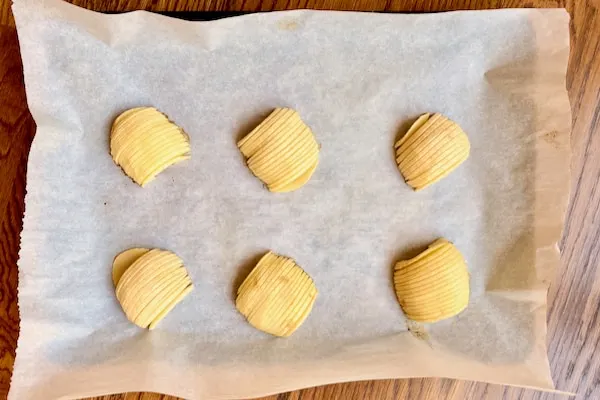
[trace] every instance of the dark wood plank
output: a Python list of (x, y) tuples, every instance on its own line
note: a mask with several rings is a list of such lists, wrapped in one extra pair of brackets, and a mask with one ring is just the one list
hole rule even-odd
[[(598, 187), (600, 171), (600, 3), (595, 0), (278, 0), (70, 0), (74, 4), (100, 11), (124, 11), (138, 9), (157, 11), (260, 11), (303, 8), (378, 11), (432, 11), (513, 7), (566, 7), (571, 15), (572, 48), (568, 76), (568, 88), (573, 110), (572, 161), (572, 194), (561, 246), (563, 265), (549, 291), (548, 349), (555, 381), (559, 389), (576, 392), (578, 399), (600, 398), (600, 357), (593, 356), (600, 343), (600, 267), (600, 191)], [(27, 111), (23, 91), (22, 74), (14, 29), (3, 27), (0, 31), (0, 106), (0, 226), (2, 230), (0, 243), (0, 395), (5, 395), (8, 388), (18, 332), (18, 314), (16, 304), (16, 263), (22, 214), (27, 153), (33, 136), (34, 125)], [(560, 396), (494, 385), (443, 379), (412, 379), (358, 382), (324, 386), (268, 397), (262, 400), (373, 399), (564, 399)], [(166, 400), (175, 398), (156, 394), (131, 393), (101, 397), (96, 400)], [(9, 8), (10, 0), (0, 0), (0, 24), (10, 26), (14, 23)]]
[(0, 393), (7, 393), (9, 386), (19, 328), (19, 317), (17, 305), (17, 271), (16, 266), (24, 205), (26, 164), (30, 145), (34, 134), (35, 126), (27, 107), (26, 103), (21, 62), (16, 35), (14, 28), (0, 26), (0, 99), (0, 301)]
[[(97, 11), (125, 11), (138, 10), (161, 11), (267, 11), (306, 8), (330, 10), (383, 11), (407, 11), (420, 12), (471, 9), (506, 8), (523, 7), (564, 7), (569, 0), (411, 0), (268, 0), (68, 0), (73, 4)], [(0, 24), (13, 25), (14, 21), (8, 7), (0, 7)], [(0, 0), (4, 3), (10, 4), (10, 0)], [(578, 0), (583, 4), (585, 0)]]

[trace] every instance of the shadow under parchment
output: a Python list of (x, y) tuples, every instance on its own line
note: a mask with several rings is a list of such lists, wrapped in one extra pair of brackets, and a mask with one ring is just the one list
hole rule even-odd
[[(108, 363), (120, 364), (120, 360), (142, 360), (156, 357), (157, 359), (184, 367), (188, 365), (206, 365), (219, 366), (238, 363), (259, 364), (269, 365), (274, 363), (283, 364), (305, 361), (316, 361), (327, 358), (342, 352), (346, 346), (351, 347), (364, 344), (377, 339), (376, 337), (357, 338), (343, 342), (332, 342), (326, 347), (322, 342), (316, 343), (312, 346), (298, 346), (292, 338), (278, 338), (264, 333), (266, 340), (260, 340), (250, 346), (246, 343), (239, 346), (229, 344), (225, 340), (219, 341), (214, 338), (207, 339), (191, 333), (187, 334), (145, 330), (132, 326), (127, 339), (123, 340), (121, 336), (117, 339), (113, 339), (114, 327), (109, 327), (97, 331), (83, 339), (65, 341), (57, 340), (53, 349), (48, 351), (48, 356), (58, 364), (79, 365), (94, 365)], [(91, 349), (103, 349), (98, 352)], [(180, 360), (186, 360), (183, 364)]]
[[(474, 169), (474, 179), (480, 182), (485, 198), (495, 198), (494, 205), (500, 204), (503, 208), (499, 209), (487, 202), (482, 203), (482, 235), (495, 239), (481, 241), (484, 247), (479, 251), (488, 253), (494, 262), (486, 275), (479, 276), (480, 282), (471, 282), (472, 293), (469, 306), (457, 317), (431, 325), (426, 328), (433, 343), (442, 345), (446, 350), (490, 364), (523, 362), (540, 340), (536, 337), (535, 314), (535, 304), (524, 300), (520, 302), (502, 296), (516, 291), (537, 291), (535, 238), (534, 237), (535, 209), (536, 105), (530, 95), (535, 83), (536, 58), (533, 54), (522, 58), (509, 57), (506, 64), (485, 73), (485, 102), (481, 111), (497, 109), (500, 114), (506, 114), (518, 119), (517, 125), (521, 131), (521, 143), (514, 143), (509, 132), (505, 135), (506, 139), (498, 138), (501, 148), (472, 148), (470, 159), (480, 167)], [(487, 153), (499, 151), (506, 154), (507, 164), (500, 166), (485, 160), (490, 158)], [(495, 191), (493, 186), (482, 184), (489, 181), (503, 183), (513, 188), (510, 192)], [(486, 118), (486, 112), (478, 112), (479, 118)], [(486, 121), (482, 120), (476, 126), (486, 126)], [(530, 41), (533, 35), (523, 35)], [(517, 192), (520, 198), (510, 198)], [(503, 228), (508, 225), (512, 226), (511, 231)], [(471, 262), (469, 269), (478, 267)]]
[[(531, 304), (515, 302), (511, 300), (491, 297), (475, 299), (458, 317), (430, 326), (428, 331), (430, 342), (434, 348), (442, 348), (446, 351), (462, 355), (489, 364), (516, 363), (525, 360), (536, 342), (534, 335), (534, 321), (531, 312)], [(517, 338), (516, 335), (524, 335)]]

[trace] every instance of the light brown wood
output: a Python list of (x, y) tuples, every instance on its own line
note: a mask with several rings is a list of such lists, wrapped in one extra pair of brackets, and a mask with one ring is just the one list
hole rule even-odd
[[(571, 37), (572, 46), (568, 76), (568, 86), (573, 112), (572, 146), (573, 150), (571, 199), (561, 247), (563, 263), (549, 291), (548, 350), (555, 382), (559, 389), (577, 393), (577, 399), (600, 399), (600, 357), (594, 352), (600, 345), (600, 148), (600, 3), (596, 0), (383, 0), (278, 0), (274, 1), (246, 0), (71, 0), (75, 4), (99, 11), (122, 11), (140, 9), (159, 11), (202, 11), (229, 10), (260, 11), (302, 8), (379, 11), (432, 11), (513, 7), (566, 7), (572, 16)], [(10, 0), (0, 0), (0, 184), (0, 395), (5, 396), (9, 387), (19, 322), (16, 302), (17, 256), (22, 219), (27, 154), (34, 134), (34, 124), (26, 106), (19, 52), (10, 9)], [(359, 382), (325, 386), (264, 398), (269, 400), (366, 399), (378, 400), (389, 399), (566, 399), (561, 396), (493, 385), (444, 379), (412, 379)], [(100, 397), (96, 400), (164, 400), (175, 398), (154, 394), (130, 394)]]

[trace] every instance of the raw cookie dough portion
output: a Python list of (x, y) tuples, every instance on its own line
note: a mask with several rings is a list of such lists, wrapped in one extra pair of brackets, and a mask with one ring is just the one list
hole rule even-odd
[(407, 133), (395, 144), (397, 165), (407, 183), (416, 190), (422, 189), (440, 180), (448, 175), (469, 157), (470, 145), (467, 135), (456, 123), (439, 114), (423, 114), (411, 127)]
[(178, 162), (188, 159), (190, 155), (190, 147), (189, 138), (181, 128), (169, 121), (164, 114), (152, 107), (141, 107), (128, 110), (117, 117), (113, 124), (110, 137), (110, 149), (111, 155), (116, 164), (120, 166), (126, 174), (142, 187), (154, 179), (157, 175), (168, 167)]
[(312, 279), (295, 263), (293, 259), (269, 252), (264, 255), (239, 288), (236, 303), (237, 309), (246, 317), (250, 324), (258, 329), (276, 336), (285, 337), (289, 336), (300, 326), (310, 313), (317, 295), (317, 290)]
[(419, 255), (409, 260), (397, 262), (394, 271), (394, 285), (397, 297), (404, 312), (409, 319), (418, 322), (436, 322), (457, 315), (467, 307), (469, 302), (469, 275), (465, 260), (457, 248), (451, 243), (444, 239), (438, 239)]
[(277, 108), (260, 124), (251, 132), (238, 142), (238, 147), (247, 160), (247, 164), (253, 174), (266, 184), (268, 189), (272, 192), (288, 192), (298, 189), (308, 182), (318, 165), (319, 146), (314, 137), (309, 127), (305, 125), (296, 111), (288, 108)]
[(141, 256), (149, 251), (149, 249), (143, 248), (131, 248), (120, 253), (114, 258), (113, 265), (112, 275), (113, 283), (115, 287), (125, 271)]
[(113, 266), (113, 282), (116, 282), (116, 295), (128, 319), (140, 327), (152, 329), (188, 294), (192, 291), (193, 285), (181, 259), (172, 252), (156, 249), (133, 248), (120, 253), (115, 259)]

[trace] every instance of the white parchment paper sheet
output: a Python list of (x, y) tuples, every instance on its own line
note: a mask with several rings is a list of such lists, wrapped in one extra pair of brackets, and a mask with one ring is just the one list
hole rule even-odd
[[(568, 16), (564, 10), (515, 10), (409, 15), (300, 11), (250, 15), (210, 22), (189, 22), (143, 12), (109, 16), (87, 11), (56, 0), (17, 0), (13, 6), (22, 51), (28, 101), (38, 129), (29, 160), (25, 219), (19, 265), (20, 336), (10, 398), (63, 398), (137, 390), (162, 392), (197, 399), (246, 397), (337, 381), (391, 377), (440, 376), (552, 388), (545, 348), (545, 287), (558, 258), (556, 249), (567, 195), (569, 107), (564, 85), (568, 50)], [(394, 262), (419, 250), (440, 236), (452, 240), (466, 257), (471, 275), (471, 305), (456, 318), (426, 327), (425, 341), (410, 334), (390, 282)], [(310, 317), (292, 337), (282, 340), (253, 329), (235, 309), (233, 292), (255, 261), (268, 249), (294, 258), (314, 279), (320, 293)], [(128, 323), (115, 298), (110, 276), (111, 261), (119, 251), (136, 246), (171, 249), (184, 259), (196, 288), (152, 333)], [(270, 194), (247, 169), (235, 143), (275, 107), (294, 107), (313, 131), (322, 147), (317, 171), (305, 188), (289, 194)], [(138, 187), (113, 163), (107, 148), (111, 123), (122, 110), (138, 106), (155, 106), (186, 130), (192, 142), (192, 159), (167, 170), (145, 189)], [(404, 183), (394, 163), (393, 144), (411, 121), (423, 112), (440, 112), (461, 124), (472, 142), (472, 157), (448, 178), (417, 194)]]

